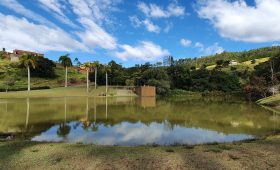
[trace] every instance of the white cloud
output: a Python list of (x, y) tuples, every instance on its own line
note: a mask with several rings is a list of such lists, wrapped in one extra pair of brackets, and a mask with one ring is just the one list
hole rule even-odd
[(168, 22), (165, 27), (164, 30), (165, 33), (168, 33), (173, 27), (173, 23), (171, 21), (170, 23)]
[(243, 0), (234, 1), (222, 0), (199, 0), (197, 12), (201, 18), (210, 20), (210, 21), (219, 32), (219, 34), (223, 37), (238, 41), (253, 42), (267, 42), (276, 41), (280, 40), (280, 0), (255, 0), (255, 6), (250, 6)]
[(72, 27), (77, 27), (77, 25), (76, 25), (64, 14), (63, 9), (64, 7), (60, 0), (39, 0), (40, 4), (41, 7), (52, 14), (56, 19), (63, 23), (68, 25)]
[(224, 52), (224, 50), (221, 46), (220, 47), (218, 43), (215, 43), (207, 47), (205, 47), (202, 43), (198, 42), (196, 42), (195, 45), (195, 47), (199, 49), (199, 50), (203, 55), (207, 55), (220, 54), (223, 52)]
[(139, 27), (142, 25), (142, 21), (136, 16), (130, 16), (129, 19), (133, 26), (134, 27), (138, 28)]
[(111, 50), (116, 48), (117, 47), (117, 43), (115, 38), (106, 32), (99, 26), (91, 20), (87, 18), (82, 18), (79, 20), (81, 24), (83, 24), (86, 29), (84, 32), (77, 32), (77, 34), (81, 39), (84, 44), (92, 48), (97, 47), (97, 46), (102, 48)]
[(187, 47), (191, 45), (192, 43), (192, 41), (187, 39), (184, 39), (184, 38), (180, 40), (181, 45), (185, 47)]
[(159, 33), (160, 31), (160, 27), (156, 25), (153, 23), (151, 23), (153, 22), (148, 19), (145, 19), (143, 22), (143, 23), (148, 31), (151, 32)]
[(108, 24), (112, 24), (112, 18), (114, 18), (114, 17), (111, 13), (119, 10), (117, 7), (118, 4), (122, 3), (122, 0), (69, 0), (69, 1), (72, 6), (74, 13), (76, 13), (79, 17), (83, 17), (88, 18), (100, 25), (105, 23)]
[(78, 17), (78, 22), (80, 22), (83, 26), (85, 30), (77, 32), (78, 37), (79, 36), (83, 43), (84, 43), (91, 48), (100, 47), (102, 48), (111, 50), (116, 48), (117, 46), (116, 38), (111, 35), (104, 30), (105, 29), (100, 26), (104, 22), (109, 22), (109, 14), (110, 10), (114, 11), (115, 9), (114, 5), (122, 1), (118, 0), (115, 1), (111, 0), (103, 0), (105, 1), (97, 0), (92, 1), (82, 0), (71, 0), (69, 1), (72, 7), (73, 11)]
[(203, 48), (204, 46), (202, 43), (198, 42), (196, 42), (195, 45), (195, 47), (199, 48)]
[(220, 54), (225, 51), (224, 50), (221, 46), (220, 47), (218, 43), (214, 43), (214, 44), (206, 48), (204, 48), (203, 52), (205, 52), (203, 53), (207, 55), (216, 54)]
[(62, 6), (59, 0), (38, 0), (41, 4), (46, 6), (48, 8), (62, 16), (65, 16), (62, 10)]
[(134, 47), (129, 45), (122, 45), (119, 47), (123, 50), (120, 52), (115, 52), (116, 57), (117, 57), (123, 60), (133, 59), (137, 60), (146, 61), (156, 61), (169, 54), (168, 50), (163, 49), (158, 45), (154, 44), (153, 42), (147, 41), (142, 41), (140, 44)]
[(141, 20), (136, 16), (130, 16), (129, 18), (132, 25), (137, 28), (143, 25), (144, 27), (145, 25), (146, 30), (150, 32), (159, 33), (161, 29), (158, 25), (156, 25), (150, 20), (149, 19)]
[(168, 9), (165, 9), (153, 3), (147, 4), (144, 2), (139, 2), (137, 6), (140, 11), (144, 13), (147, 17), (156, 18), (168, 18), (174, 16), (176, 17), (185, 15), (185, 9), (184, 7), (179, 5), (175, 2), (169, 4), (167, 8)]
[(87, 47), (71, 37), (71, 36), (62, 30), (58, 28), (51, 28), (44, 25), (35, 24), (30, 22), (24, 18), (19, 18), (12, 16), (6, 16), (0, 13), (0, 46), (9, 49), (7, 50), (19, 49), (23, 49), (42, 52), (51, 51), (69, 51), (80, 50), (87, 51)]
[(17, 13), (26, 17), (42, 24), (44, 24), (55, 27), (55, 24), (54, 24), (48, 20), (41, 16), (26, 8), (21, 4), (18, 1), (14, 0), (0, 0), (0, 5), (4, 6), (9, 9), (12, 10)]

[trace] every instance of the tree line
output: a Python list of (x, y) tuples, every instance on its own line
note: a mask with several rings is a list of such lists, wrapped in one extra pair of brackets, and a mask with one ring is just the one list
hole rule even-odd
[[(168, 59), (166, 63), (158, 62), (154, 64), (149, 63), (141, 64), (126, 68), (112, 60), (106, 64), (102, 64), (97, 61), (82, 63), (76, 57), (73, 63), (68, 54), (64, 55), (59, 58), (59, 64), (64, 67), (65, 71), (65, 81), (64, 86), (68, 87), (68, 68), (73, 66), (77, 68), (82, 66), (86, 71), (86, 82), (88, 91), (90, 82), (94, 82), (95, 88), (99, 85), (106, 85), (106, 93), (109, 85), (132, 86), (138, 86), (147, 85), (156, 86), (157, 94), (163, 95), (167, 95), (174, 90), (181, 89), (189, 91), (206, 92), (218, 91), (227, 92), (244, 92), (251, 99), (256, 99), (271, 95), (277, 91), (280, 78), (280, 47), (271, 47), (269, 48), (264, 48), (242, 52), (231, 53), (227, 52), (204, 58), (184, 59), (175, 60), (172, 56), (167, 57)], [(19, 67), (26, 68), (28, 79), (28, 90), (30, 90), (30, 77), (39, 77), (52, 79), (56, 78), (55, 68), (58, 64), (44, 57), (37, 57), (31, 54), (28, 54), (21, 57)], [(237, 70), (237, 68), (229, 65), (229, 60), (234, 58), (239, 61), (251, 60), (252, 64), (257, 58), (270, 57), (269, 61), (260, 64), (255, 67), (253, 72), (249, 72), (248, 69), (242, 70)], [(213, 63), (216, 65), (214, 69), (207, 69), (207, 63)], [(14, 83), (8, 79), (5, 84), (8, 86)], [(223, 71), (223, 68), (227, 68), (231, 71)], [(7, 68), (6, 74), (9, 74), (9, 68)]]

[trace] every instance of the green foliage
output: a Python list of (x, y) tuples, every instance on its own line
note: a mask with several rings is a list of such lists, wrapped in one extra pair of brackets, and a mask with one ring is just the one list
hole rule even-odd
[(55, 63), (52, 61), (46, 58), (42, 57), (37, 57), (35, 61), (36, 69), (31, 68), (31, 76), (35, 77), (48, 78), (55, 78), (56, 76), (54, 68), (56, 67)]
[(224, 60), (222, 59), (218, 60), (217, 59), (216, 64), (217, 66), (221, 66), (224, 62)]
[(168, 72), (170, 76), (171, 81), (171, 85), (172, 89), (178, 88), (183, 89), (187, 89), (191, 82), (190, 77), (190, 73), (191, 75), (189, 68), (183, 65), (173, 65), (168, 68)]
[(280, 51), (277, 55), (276, 53), (275, 56), (271, 58), (267, 61), (256, 66), (255, 65), (255, 70), (251, 76), (249, 82), (244, 88), (245, 93), (246, 93), (248, 98), (253, 100), (257, 100), (257, 99), (266, 97), (272, 94), (271, 89), (273, 86), (277, 85), (280, 81)]
[(25, 68), (29, 67), (35, 69), (36, 67), (36, 61), (37, 57), (35, 55), (31, 54), (27, 54), (20, 57), (20, 62), (21, 66), (24, 66)]
[(166, 95), (168, 92), (170, 88), (170, 84), (169, 77), (167, 73), (164, 69), (160, 68), (150, 68), (143, 72), (141, 79), (142, 85), (146, 85), (155, 86), (157, 94), (162, 95)]
[(59, 61), (63, 67), (71, 67), (73, 65), (70, 56), (69, 58), (69, 54), (68, 54), (61, 56), (59, 59)]

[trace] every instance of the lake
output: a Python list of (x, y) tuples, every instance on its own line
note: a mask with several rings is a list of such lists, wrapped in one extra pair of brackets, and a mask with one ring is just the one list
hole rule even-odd
[(187, 97), (183, 97), (164, 99), (127, 97), (101, 98), (73, 97), (65, 98), (38, 98), (16, 99), (0, 99), (0, 133), (16, 133), (15, 137), (21, 139), (35, 141), (62, 142), (104, 145), (117, 145), (130, 146), (152, 144), (164, 145), (185, 144), (199, 144), (217, 142), (224, 142), (237, 141), (259, 137), (275, 133), (280, 130), (280, 116), (264, 109), (256, 104), (237, 99), (225, 98), (218, 98), (190, 99)]

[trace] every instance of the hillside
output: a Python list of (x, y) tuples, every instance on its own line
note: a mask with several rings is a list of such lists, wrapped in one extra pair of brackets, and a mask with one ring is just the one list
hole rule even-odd
[(226, 52), (226, 51), (220, 54), (218, 54), (207, 56), (203, 56), (199, 58), (197, 58), (189, 59), (191, 58), (181, 59), (176, 62), (183, 64), (189, 64), (197, 67), (201, 67), (202, 65), (211, 66), (216, 64), (216, 61), (220, 60), (229, 61), (234, 60), (240, 63), (247, 62), (245, 61), (249, 62), (255, 59), (269, 58), (274, 56), (280, 53), (280, 46), (275, 46), (271, 47), (267, 47), (255, 49), (247, 51), (239, 52)]
[[(0, 60), (0, 91), (5, 91), (8, 83), (10, 84), (9, 90), (25, 90), (27, 87), (27, 70), (23, 68), (19, 67), (19, 64), (5, 60)], [(32, 76), (31, 79), (32, 88), (48, 88), (59, 87), (64, 86), (64, 81), (65, 71), (64, 69), (61, 65), (57, 64), (54, 68), (55, 77), (51, 78), (43, 78)], [(83, 73), (79, 73), (77, 69), (74, 67), (72, 67), (68, 69), (68, 79), (70, 84), (75, 85), (84, 84), (86, 81), (86, 75)]]

